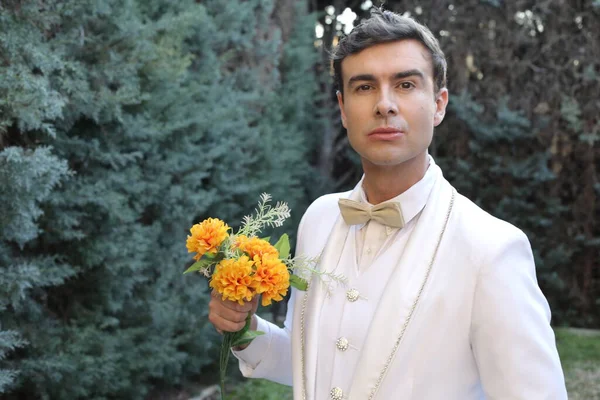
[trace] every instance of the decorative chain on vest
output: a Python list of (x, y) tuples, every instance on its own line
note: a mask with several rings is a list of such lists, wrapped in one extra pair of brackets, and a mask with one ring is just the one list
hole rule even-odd
[[(405, 332), (421, 297), (423, 291), (430, 275), (431, 270), (436, 258), (441, 242), (443, 235), (446, 230), (451, 212), (453, 208), (455, 197), (455, 190), (453, 189), (451, 198), (444, 224), (438, 238), (436, 246), (431, 260), (428, 266), (425, 276), (407, 317), (405, 322), (402, 327), (401, 331), (383, 368), (379, 375), (375, 385), (369, 395), (368, 400), (372, 400), (377, 393), (396, 354), (402, 340)], [(308, 287), (303, 297), (302, 304), (300, 322), (301, 362), (302, 390), (302, 399), (306, 400), (306, 387), (305, 362), (304, 358), (305, 350), (305, 316), (306, 308), (310, 287)]]

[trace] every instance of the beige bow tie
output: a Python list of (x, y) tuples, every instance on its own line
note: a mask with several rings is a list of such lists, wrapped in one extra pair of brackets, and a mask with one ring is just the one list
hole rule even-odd
[(367, 223), (370, 219), (382, 224), (394, 228), (402, 228), (404, 225), (404, 220), (399, 202), (386, 202), (373, 206), (360, 202), (355, 201), (348, 199), (339, 199), (338, 202), (343, 219), (349, 225), (354, 225)]

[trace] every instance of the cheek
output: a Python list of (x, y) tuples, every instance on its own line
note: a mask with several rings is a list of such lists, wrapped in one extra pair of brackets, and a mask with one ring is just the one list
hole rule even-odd
[(355, 128), (359, 127), (366, 119), (365, 116), (365, 107), (361, 105), (357, 104), (350, 104), (345, 108), (346, 114), (346, 120), (347, 124)]
[(421, 120), (427, 118), (432, 118), (435, 113), (436, 109), (436, 105), (434, 100), (431, 95), (428, 91), (420, 91), (414, 94), (411, 99), (406, 103), (405, 102), (405, 107), (410, 107), (406, 110), (412, 110), (411, 114), (413, 114), (414, 118)]
[(414, 109), (413, 117), (413, 121), (417, 122), (417, 121), (421, 124), (426, 124), (424, 125), (430, 124), (434, 122), (435, 112), (435, 108), (431, 106), (421, 103), (418, 107)]
[(429, 120), (433, 120), (436, 114), (437, 109), (436, 106), (435, 102), (430, 102), (432, 103), (423, 103), (421, 106), (421, 113), (423, 117), (429, 119)]

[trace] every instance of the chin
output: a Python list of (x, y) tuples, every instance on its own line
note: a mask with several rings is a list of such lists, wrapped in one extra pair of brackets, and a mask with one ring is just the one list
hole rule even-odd
[(407, 161), (404, 160), (392, 159), (368, 159), (367, 162), (372, 165), (374, 166), (383, 167), (388, 167), (397, 166), (402, 164)]
[(402, 165), (415, 160), (420, 154), (411, 154), (409, 155), (396, 155), (388, 157), (384, 157), (380, 155), (377, 157), (363, 157), (363, 162), (367, 162), (375, 166), (384, 167), (389, 167)]

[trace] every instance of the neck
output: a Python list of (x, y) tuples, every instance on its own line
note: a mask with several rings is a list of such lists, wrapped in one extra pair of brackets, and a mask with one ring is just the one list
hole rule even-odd
[(369, 203), (375, 205), (393, 198), (403, 193), (423, 178), (428, 166), (428, 161), (426, 152), (400, 164), (392, 166), (385, 166), (375, 165), (365, 160), (362, 162), (365, 175), (363, 182), (363, 187)]

